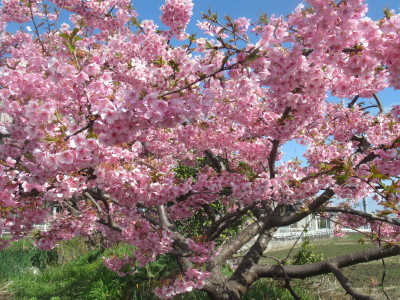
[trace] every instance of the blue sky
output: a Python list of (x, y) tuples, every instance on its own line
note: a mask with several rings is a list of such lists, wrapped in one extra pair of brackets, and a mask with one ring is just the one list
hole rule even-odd
[[(241, 17), (245, 17), (249, 18), (253, 21), (257, 20), (261, 13), (265, 12), (269, 16), (273, 14), (278, 15), (286, 15), (293, 11), (297, 5), (302, 2), (299, 0), (263, 0), (265, 1), (255, 0), (193, 0), (194, 4), (194, 14), (191, 22), (188, 28), (188, 32), (193, 32), (197, 30), (195, 25), (201, 18), (201, 12), (206, 12), (209, 8), (213, 11), (217, 11), (220, 16), (229, 15), (234, 18)], [(164, 2), (164, 0), (137, 0), (132, 2), (139, 13), (139, 19), (148, 19), (159, 20), (160, 13), (159, 8)], [(369, 6), (368, 16), (374, 19), (383, 18), (383, 10), (384, 6), (399, 12), (400, 3), (399, 0), (367, 0), (366, 2)]]

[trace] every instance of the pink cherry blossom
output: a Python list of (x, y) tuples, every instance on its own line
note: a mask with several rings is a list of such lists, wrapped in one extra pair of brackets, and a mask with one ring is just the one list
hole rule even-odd
[[(225, 298), (241, 294), (261, 276), (281, 278), (283, 263), (278, 268), (259, 265), (259, 254), (267, 251), (268, 237), (281, 227), (318, 216), (332, 221), (335, 235), (342, 236), (345, 228), (369, 227), (368, 238), (385, 246), (378, 256), (394, 249), (390, 246), (399, 242), (399, 156), (400, 108), (393, 99), (379, 99), (377, 93), (387, 88), (400, 89), (400, 15), (388, 10), (384, 19), (376, 20), (367, 17), (368, 2), (360, 0), (335, 1), (309, 0), (307, 7), (300, 5), (288, 16), (273, 16), (252, 24), (246, 17), (220, 19), (212, 14), (197, 23), (200, 33), (188, 39), (187, 27), (193, 14), (194, 3), (190, 0), (166, 0), (161, 9), (161, 22), (140, 19), (128, 0), (83, 1), (77, 0), (50, 0), (70, 21), (61, 24), (46, 9), (47, 2), (6, 0), (0, 8), (0, 234), (6, 232), (10, 239), (0, 238), (0, 249), (31, 233), (35, 225), (46, 221), (50, 228), (36, 235), (36, 245), (43, 249), (53, 249), (59, 241), (96, 233), (102, 235), (106, 247), (122, 242), (135, 247), (129, 255), (104, 257), (105, 266), (122, 276), (136, 272), (133, 267), (144, 267), (166, 253), (180, 265), (173, 277), (159, 283), (154, 292), (158, 297), (166, 299), (198, 289), (215, 296), (222, 290), (228, 291)], [(242, 251), (243, 257), (232, 276), (223, 275), (218, 269)], [(378, 206), (377, 213), (361, 212), (355, 205), (364, 198)], [(20, 23), (23, 30), (8, 33), (10, 23)], [(291, 157), (290, 147), (305, 150), (299, 157)], [(48, 29), (35, 28), (40, 21), (50, 25)], [(50, 207), (57, 207), (57, 214), (52, 216)]]
[(72, 164), (75, 158), (75, 152), (71, 150), (67, 150), (67, 151), (60, 152), (57, 156), (58, 160), (59, 163), (70, 164)]

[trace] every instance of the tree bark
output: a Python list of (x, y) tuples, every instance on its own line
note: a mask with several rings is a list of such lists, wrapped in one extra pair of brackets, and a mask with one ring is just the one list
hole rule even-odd
[(259, 239), (253, 246), (245, 256), (246, 262), (241, 265), (230, 279), (226, 279), (221, 273), (221, 269), (219, 266), (217, 272), (213, 272), (212, 276), (202, 290), (206, 291), (211, 299), (220, 300), (240, 300), (250, 285), (261, 278), (271, 278), (280, 279), (285, 281), (296, 278), (303, 279), (315, 276), (329, 273), (333, 273), (346, 292), (351, 295), (354, 299), (367, 300), (373, 300), (370, 296), (363, 295), (350, 285), (348, 280), (340, 270), (340, 268), (371, 261), (400, 254), (400, 247), (394, 246), (382, 248), (370, 249), (333, 258), (320, 262), (304, 265), (256, 265), (260, 256), (262, 244), (268, 237), (261, 233)]

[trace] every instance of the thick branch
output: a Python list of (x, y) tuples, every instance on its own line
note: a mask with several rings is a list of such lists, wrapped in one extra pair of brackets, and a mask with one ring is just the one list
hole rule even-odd
[(269, 229), (276, 227), (281, 221), (281, 216), (279, 215), (279, 211), (274, 211), (274, 213), (270, 215), (263, 215), (253, 223), (247, 226), (221, 246), (219, 251), (217, 251), (218, 255), (213, 257), (207, 267), (210, 271), (217, 265), (226, 261), (230, 257), (238, 251), (247, 243), (253, 238), (263, 231)]
[(80, 215), (80, 212), (76, 204), (76, 201), (77, 200), (69, 198), (71, 199), (66, 199), (62, 201), (62, 205), (67, 207), (68, 212), (73, 215), (76, 216)]
[[(144, 218), (148, 221), (155, 226), (161, 226), (160, 221), (156, 218), (150, 215), (149, 212), (153, 212), (153, 210), (138, 203), (139, 204), (136, 204), (137, 208), (137, 212)], [(101, 201), (102, 201), (104, 205), (108, 210), (109, 212), (109, 205), (108, 201), (118, 206), (122, 206), (126, 207), (130, 209), (132, 207), (127, 205), (122, 205), (118, 200), (106, 193), (100, 189), (98, 189), (97, 192)]]
[(106, 226), (111, 229), (120, 233), (124, 230), (118, 225), (109, 219), (108, 220), (100, 219), (98, 220), (97, 221), (97, 222), (105, 226)]
[(178, 196), (175, 200), (178, 202), (182, 202), (189, 198), (189, 197), (193, 195), (210, 194), (218, 195), (219, 194), (218, 192), (204, 191), (194, 192), (191, 190), (185, 194)]
[(161, 225), (165, 228), (174, 233), (173, 241), (173, 248), (175, 248), (168, 253), (175, 256), (183, 272), (184, 271), (192, 267), (192, 263), (189, 259), (185, 258), (189, 256), (192, 252), (185, 241), (185, 237), (183, 236), (175, 230), (174, 225), (170, 223), (168, 219), (167, 212), (164, 205), (158, 205), (157, 210)]
[(292, 287), (290, 283), (290, 279), (285, 279), (285, 286), (287, 290), (288, 288), (288, 290), (292, 296), (295, 300), (301, 300), (302, 298), (298, 295), (297, 294)]
[(108, 215), (108, 213), (103, 210), (97, 202), (92, 196), (89, 192), (84, 192), (83, 194), (87, 200), (88, 199), (97, 209), (97, 210), (99, 213)]
[(352, 108), (355, 104), (359, 97), (359, 95), (356, 95), (348, 105), (348, 108)]
[(274, 233), (276, 232), (277, 228), (273, 228), (271, 229), (265, 230), (260, 234), (255, 242), (245, 255), (237, 268), (234, 273), (229, 280), (235, 282), (237, 286), (241, 287), (242, 289), (241, 293), (244, 294), (245, 290), (252, 282), (248, 282), (249, 273), (252, 267), (256, 265), (259, 261), (266, 249), (269, 243), (272, 239)]
[(209, 240), (214, 240), (221, 232), (230, 226), (230, 224), (246, 214), (249, 210), (253, 209), (256, 206), (257, 202), (255, 202), (241, 209), (234, 212), (229, 213), (219, 219), (213, 224), (208, 228), (206, 235), (209, 236)]
[(379, 156), (377, 155), (373, 152), (371, 152), (371, 153), (364, 157), (355, 167), (355, 168), (359, 168), (361, 165), (371, 161), (377, 157)]
[(215, 267), (221, 263), (224, 262), (241, 248), (255, 236), (263, 230), (264, 224), (261, 222), (256, 221), (249, 225), (221, 246), (221, 250), (216, 252), (220, 254), (213, 257), (206, 268), (210, 271)]
[(256, 280), (263, 277), (268, 278), (285, 278), (285, 274), (290, 278), (297, 278), (302, 279), (319, 275), (326, 274), (331, 272), (329, 265), (332, 264), (338, 268), (341, 268), (376, 260), (397, 255), (400, 255), (400, 246), (392, 246), (388, 247), (369, 249), (333, 258), (320, 262), (304, 265), (287, 265), (283, 266), (279, 265), (271, 265), (255, 266), (253, 269), (254, 273), (257, 278), (253, 278)]
[[(161, 226), (160, 221), (156, 218), (150, 215), (149, 212), (153, 212), (153, 210), (144, 206), (140, 204), (137, 204), (137, 211), (139, 214), (153, 225), (156, 226)], [(118, 206), (124, 206), (128, 208), (130, 208), (130, 206), (126, 205), (122, 205), (119, 201), (103, 191), (99, 189), (98, 188), (98, 193), (100, 197), (100, 199), (108, 210), (109, 210), (109, 205), (107, 201), (108, 201)]]
[(117, 200), (108, 194), (101, 190), (97, 191), (99, 192), (101, 198), (105, 200), (107, 200), (115, 204), (120, 206), (121, 205), (118, 200)]
[(217, 157), (211, 150), (208, 149), (204, 151), (204, 153), (207, 159), (208, 163), (217, 173), (221, 173), (227, 170), (228, 168), (228, 167), (221, 158)]
[[(108, 212), (104, 211), (93, 196), (90, 193), (94, 191), (87, 191), (83, 193), (83, 196), (87, 199), (96, 207), (97, 211), (101, 214), (106, 215), (106, 219), (98, 218), (97, 222), (110, 228), (111, 229), (121, 233), (123, 231), (122, 227), (121, 227), (113, 221), (111, 216), (109, 212), (109, 209), (108, 205), (105, 206), (108, 211)], [(98, 196), (102, 197), (101, 196), (101, 193), (99, 191)], [(100, 200), (103, 201), (105, 200)]]
[(301, 220), (310, 214), (317, 211), (320, 207), (326, 203), (333, 197), (335, 193), (331, 189), (327, 189), (312, 202), (308, 205), (308, 210), (300, 211), (296, 213), (289, 216), (283, 217), (282, 218), (280, 222), (277, 226), (285, 226), (290, 225), (297, 222)]
[(160, 221), (156, 218), (150, 215), (149, 214), (146, 210), (146, 208), (142, 207), (138, 207), (137, 211), (141, 214), (142, 217), (149, 221), (152, 225), (157, 226), (161, 226)]
[(11, 135), (7, 133), (1, 133), (0, 131), (0, 142), (1, 142), (3, 138), (7, 138), (11, 137)]
[(269, 168), (270, 178), (275, 178), (276, 172), (275, 167), (276, 159), (278, 151), (279, 145), (280, 145), (280, 141), (276, 139), (275, 138), (272, 142), (272, 148), (269, 156), (268, 161)]
[(308, 207), (310, 211), (315, 212), (320, 206), (324, 204), (333, 197), (335, 193), (330, 189), (328, 189), (325, 191), (312, 202)]
[(348, 278), (341, 272), (339, 268), (338, 269), (335, 265), (328, 263), (327, 262), (327, 266), (331, 273), (332, 272), (346, 292), (351, 295), (354, 299), (359, 300), (373, 300), (374, 298), (364, 295), (360, 293), (353, 287), (351, 285)]
[(168, 219), (166, 210), (164, 205), (159, 205), (157, 208), (157, 210), (160, 222), (163, 227), (167, 229), (172, 230), (173, 228), (173, 226)]
[(363, 153), (372, 146), (371, 145), (365, 136), (361, 136), (353, 135), (354, 136), (350, 139), (353, 141), (359, 142), (358, 143), (357, 152), (362, 153)]
[(181, 202), (185, 200), (191, 196), (194, 195), (194, 192), (191, 190), (189, 191), (185, 194), (181, 195), (178, 197), (176, 199), (177, 202)]
[(202, 207), (209, 218), (212, 222), (214, 224), (218, 219), (218, 217), (214, 210), (209, 204), (206, 203), (202, 205)]

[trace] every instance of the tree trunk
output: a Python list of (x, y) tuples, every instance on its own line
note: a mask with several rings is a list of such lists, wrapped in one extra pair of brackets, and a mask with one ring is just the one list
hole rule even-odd
[(213, 284), (212, 283), (213, 287), (206, 290), (207, 293), (211, 300), (240, 300), (242, 296), (239, 294), (238, 290), (233, 287), (228, 285), (228, 284), (225, 285), (221, 284), (219, 285)]
[(213, 276), (207, 280), (207, 284), (201, 289), (206, 292), (211, 299), (216, 300), (239, 300), (243, 297), (240, 291), (243, 291), (243, 287), (239, 287), (237, 283), (230, 281), (228, 281), (221, 271), (221, 267), (218, 267), (213, 270)]

